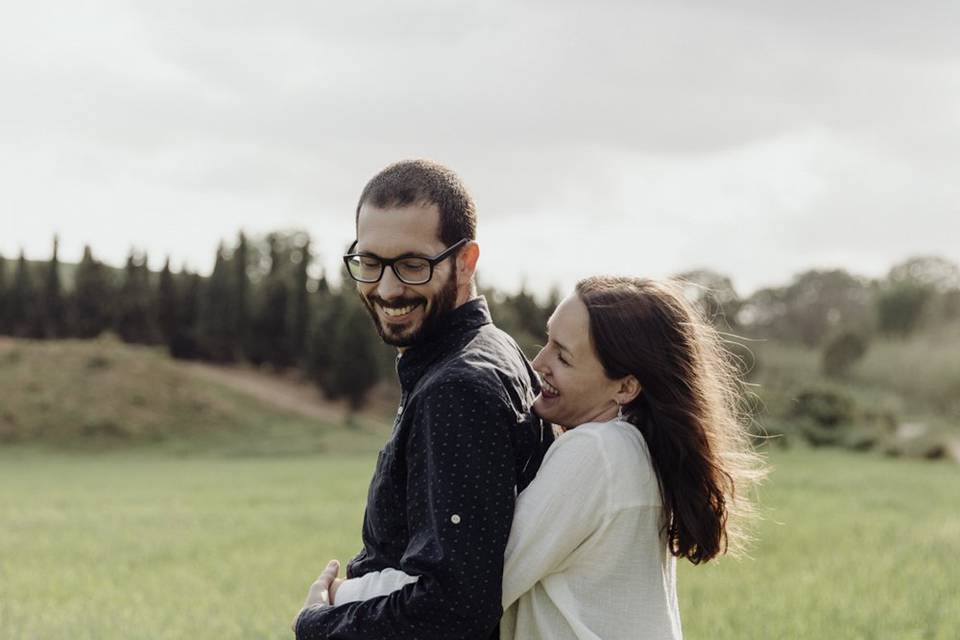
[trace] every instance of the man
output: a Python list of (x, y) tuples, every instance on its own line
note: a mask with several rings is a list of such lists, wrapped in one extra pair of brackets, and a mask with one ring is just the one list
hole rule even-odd
[(402, 396), (392, 436), (380, 453), (369, 491), (363, 526), (363, 550), (347, 565), (348, 578), (392, 569), (416, 578), (384, 596), (346, 604), (329, 606), (328, 590), (336, 585), (337, 564), (333, 561), (313, 586), (306, 605), (294, 622), (297, 638), (401, 638), (486, 639), (495, 636), (501, 609), (503, 556), (510, 529), (515, 497), (535, 474), (550, 434), (526, 416), (540, 384), (514, 340), (492, 325), (485, 299), (477, 296), (474, 278), (478, 257), (475, 205), (465, 187), (452, 171), (431, 161), (402, 161), (384, 169), (367, 184), (360, 197), (356, 215), (357, 239), (344, 261), (383, 341), (398, 348), (397, 370)]

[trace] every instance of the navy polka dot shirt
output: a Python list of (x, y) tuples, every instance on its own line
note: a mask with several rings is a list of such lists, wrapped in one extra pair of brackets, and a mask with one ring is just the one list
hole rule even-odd
[(438, 328), (403, 353), (396, 366), (403, 393), (392, 437), (380, 453), (369, 491), (363, 526), (363, 549), (347, 566), (348, 577), (393, 567), (420, 579), (387, 596), (332, 607), (304, 609), (296, 623), (296, 637), (301, 640), (342, 639), (495, 639), (501, 611), (501, 588), (504, 553), (513, 515), (515, 497), (534, 476), (553, 435), (527, 410), (539, 389), (538, 380), (515, 342), (492, 324), (485, 300), (481, 296), (443, 316)]

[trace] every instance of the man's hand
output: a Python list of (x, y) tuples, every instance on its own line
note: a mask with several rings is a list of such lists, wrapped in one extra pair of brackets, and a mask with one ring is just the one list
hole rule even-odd
[(291, 627), (296, 632), (296, 623), (304, 609), (311, 607), (318, 606), (322, 607), (331, 606), (333, 602), (333, 594), (343, 581), (337, 578), (340, 569), (340, 565), (339, 561), (334, 559), (330, 561), (324, 570), (311, 586), (308, 592), (307, 597), (303, 606), (293, 620)]

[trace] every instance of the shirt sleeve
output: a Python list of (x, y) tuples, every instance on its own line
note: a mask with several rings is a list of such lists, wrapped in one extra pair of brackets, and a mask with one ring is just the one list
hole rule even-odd
[(501, 596), (504, 553), (511, 526), (515, 497), (515, 465), (509, 429), (516, 428), (518, 418), (510, 402), (490, 390), (462, 383), (440, 385), (422, 395), (405, 447), (407, 479), (406, 506), (409, 541), (398, 569), (419, 579), (385, 596), (324, 608), (304, 609), (296, 622), (296, 636), (299, 640), (331, 638), (356, 639), (486, 639), (493, 633), (501, 614)]
[(365, 600), (387, 595), (401, 588), (418, 580), (418, 576), (411, 576), (401, 571), (390, 568), (368, 573), (358, 578), (348, 579), (341, 583), (336, 592), (335, 601), (336, 605)]
[(545, 456), (538, 474), (517, 500), (513, 523), (505, 553), (502, 605), (505, 609), (543, 578), (564, 568), (574, 552), (600, 528), (609, 509), (609, 466), (598, 435), (591, 433), (579, 433), (574, 429), (559, 437)]

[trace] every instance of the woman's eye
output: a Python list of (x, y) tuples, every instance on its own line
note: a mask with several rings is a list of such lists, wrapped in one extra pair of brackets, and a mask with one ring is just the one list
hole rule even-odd
[(558, 358), (560, 362), (566, 366), (569, 366), (569, 362), (564, 358), (561, 352), (558, 352)]

